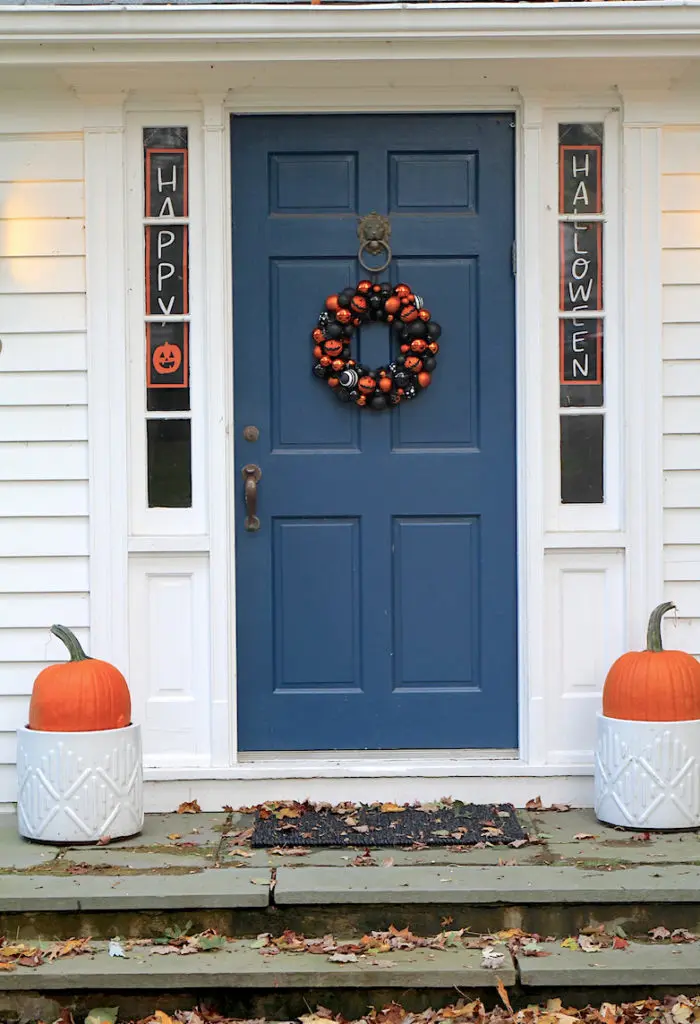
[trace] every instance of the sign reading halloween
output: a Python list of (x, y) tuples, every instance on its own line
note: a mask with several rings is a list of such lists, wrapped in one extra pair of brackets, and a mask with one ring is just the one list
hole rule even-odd
[[(399, 405), (414, 398), (431, 384), (441, 333), (441, 326), (433, 321), (421, 298), (407, 284), (374, 283), (370, 280), (362, 280), (357, 285), (328, 296), (311, 336), (314, 362), (313, 372), (316, 377), (325, 381), (340, 401), (379, 411)], [(393, 362), (375, 369), (364, 366), (351, 357), (352, 336), (357, 328), (375, 322), (390, 324), (393, 337), (399, 346), (399, 353)]]

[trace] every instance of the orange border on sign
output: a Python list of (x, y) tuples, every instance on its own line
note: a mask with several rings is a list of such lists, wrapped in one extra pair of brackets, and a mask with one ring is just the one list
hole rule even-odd
[(597, 365), (597, 374), (595, 379), (577, 380), (569, 380), (564, 377), (564, 363), (565, 327), (567, 319), (561, 317), (560, 322), (559, 343), (560, 341), (560, 385), (568, 386), (571, 385), (577, 386), (582, 385), (603, 385), (602, 366), (602, 347), (604, 326), (604, 322), (602, 318), (591, 318), (586, 321), (596, 325), (596, 343)]
[(188, 206), (188, 148), (180, 148), (154, 147), (146, 149), (145, 183), (146, 205), (145, 217), (152, 217), (151, 205), (151, 155), (157, 153), (173, 153), (182, 154), (184, 158), (183, 175), (183, 217), (189, 217)]
[[(145, 281), (146, 315), (156, 315), (151, 307), (150, 270), (151, 233), (152, 229), (162, 229), (157, 225), (144, 225), (145, 231)], [(183, 231), (183, 260), (182, 264), (183, 270), (182, 293), (182, 315), (189, 314), (188, 289), (188, 225), (169, 224), (171, 228), (181, 227)], [(169, 226), (165, 222), (164, 227)]]
[[(587, 221), (582, 217), (580, 222), (596, 229), (596, 247), (598, 270), (595, 308), (586, 312), (602, 311), (603, 307), (602, 303), (603, 293), (603, 273), (602, 222), (596, 221)], [(566, 294), (566, 268), (564, 239), (567, 225), (571, 224), (576, 228), (576, 222), (568, 221), (561, 221), (559, 225), (559, 264), (560, 286), (560, 311), (569, 312), (566, 308), (565, 298)]]
[(568, 151), (592, 150), (595, 152), (598, 184), (597, 209), (586, 211), (587, 213), (602, 214), (602, 193), (603, 189), (602, 172), (602, 144), (578, 145), (568, 145), (560, 142), (559, 149), (559, 213), (563, 215), (569, 214), (577, 216), (577, 211), (573, 210), (569, 211), (563, 209), (565, 188), (564, 163), (563, 156)]
[(146, 375), (147, 389), (183, 389), (189, 387), (189, 323), (183, 322), (183, 331), (182, 354), (184, 366), (182, 383), (154, 383), (152, 379), (151, 339), (151, 323), (146, 323), (146, 340), (147, 358), (146, 367), (147, 371)]

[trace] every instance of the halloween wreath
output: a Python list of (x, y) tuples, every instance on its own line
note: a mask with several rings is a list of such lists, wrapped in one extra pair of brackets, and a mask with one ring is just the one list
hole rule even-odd
[[(314, 363), (313, 374), (328, 384), (339, 400), (378, 410), (389, 408), (416, 397), (419, 392), (430, 385), (439, 349), (440, 325), (433, 321), (421, 298), (407, 284), (374, 283), (370, 280), (362, 280), (354, 287), (349, 287), (328, 297), (312, 334)], [(374, 322), (387, 322), (401, 350), (395, 361), (372, 370), (352, 359), (351, 340), (356, 328)]]

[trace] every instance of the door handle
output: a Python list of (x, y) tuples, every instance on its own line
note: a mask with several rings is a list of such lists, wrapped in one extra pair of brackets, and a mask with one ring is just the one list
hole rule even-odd
[(242, 468), (242, 473), (244, 480), (244, 497), (246, 513), (246, 517), (244, 523), (245, 530), (252, 532), (259, 530), (260, 526), (260, 520), (257, 515), (257, 485), (261, 478), (262, 474), (260, 467), (254, 464), (249, 464)]

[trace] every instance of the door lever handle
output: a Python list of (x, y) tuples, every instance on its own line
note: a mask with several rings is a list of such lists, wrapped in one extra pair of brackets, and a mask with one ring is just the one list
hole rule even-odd
[(242, 473), (244, 480), (244, 497), (246, 513), (246, 517), (244, 521), (245, 530), (252, 532), (259, 530), (260, 526), (260, 520), (257, 515), (257, 485), (261, 478), (262, 474), (260, 467), (254, 464), (249, 464), (242, 468)]

